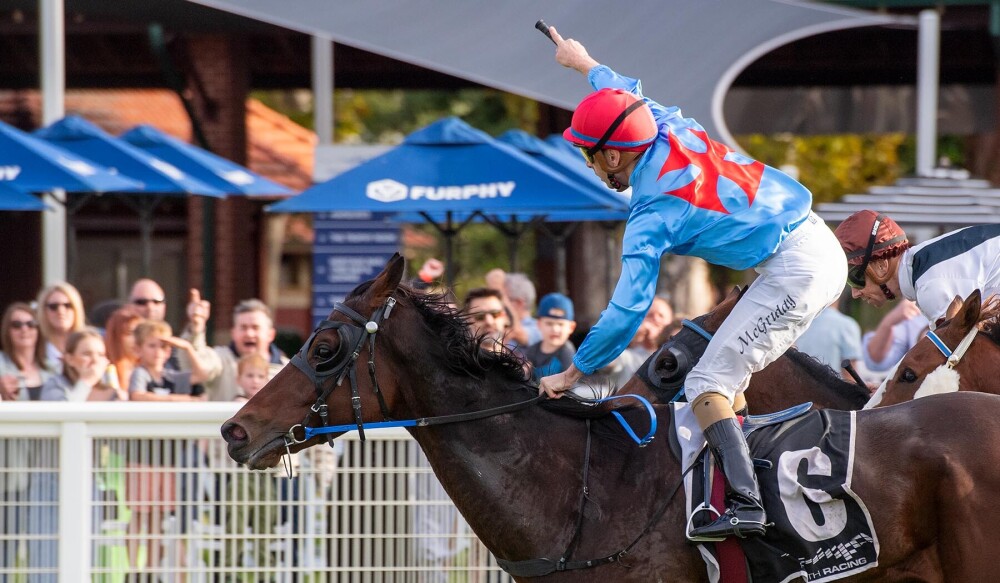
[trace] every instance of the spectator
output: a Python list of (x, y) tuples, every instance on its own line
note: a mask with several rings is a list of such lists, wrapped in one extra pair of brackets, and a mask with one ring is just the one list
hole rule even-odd
[(854, 319), (841, 313), (834, 302), (818, 315), (806, 330), (797, 340), (795, 346), (801, 351), (813, 357), (839, 372), (845, 380), (853, 382), (853, 378), (842, 366), (842, 360), (849, 360), (852, 367), (856, 368), (857, 362), (861, 355), (861, 328)]
[(104, 333), (108, 320), (113, 313), (124, 305), (123, 301), (116, 299), (100, 301), (97, 305), (91, 307), (86, 317), (86, 321), (88, 325), (95, 328)]
[[(134, 336), (138, 359), (128, 384), (130, 399), (140, 401), (182, 401), (203, 400), (204, 389), (197, 385), (207, 377), (205, 368), (190, 342), (173, 336), (169, 323), (158, 321), (144, 320), (135, 327)], [(174, 347), (187, 354), (192, 369), (191, 372), (182, 372), (166, 368), (166, 363)]]
[(505, 336), (510, 323), (503, 304), (501, 292), (488, 288), (475, 288), (466, 295), (463, 308), (473, 336), (481, 339), (480, 344), (483, 348), (494, 351), (502, 349)]
[[(206, 366), (207, 377), (205, 383), (209, 399), (215, 401), (233, 401), (239, 393), (237, 382), (237, 359), (250, 354), (259, 354), (269, 362), (268, 381), (289, 361), (274, 344), (275, 332), (270, 309), (259, 299), (242, 300), (234, 309), (231, 336), (231, 343), (227, 346), (216, 346), (206, 353), (202, 348), (206, 346), (205, 335), (205, 325), (210, 307), (207, 301), (201, 299), (196, 290), (192, 290), (192, 298), (188, 310), (188, 324), (185, 335), (196, 348), (196, 354), (211, 358), (202, 358)], [(182, 354), (182, 361), (188, 360)]]
[(639, 356), (643, 361), (660, 348), (660, 337), (665, 327), (671, 323), (674, 318), (674, 312), (669, 300), (669, 296), (657, 295), (653, 300), (643, 320), (628, 347), (632, 351), (634, 356)]
[(883, 317), (874, 331), (865, 333), (862, 339), (862, 353), (865, 366), (871, 372), (886, 372), (896, 365), (909, 350), (922, 338), (929, 326), (929, 322), (914, 302), (904, 299)]
[(46, 342), (46, 362), (52, 370), (61, 371), (63, 353), (70, 334), (85, 329), (85, 312), (81, 296), (74, 286), (65, 282), (58, 282), (43, 289), (38, 296), (38, 312), (37, 316), (43, 338)]
[(515, 348), (519, 346), (525, 348), (542, 340), (542, 336), (537, 321), (532, 315), (536, 299), (536, 290), (534, 285), (525, 273), (510, 273), (505, 276), (503, 284), (503, 290), (515, 324), (511, 333), (511, 339)]
[(246, 401), (253, 397), (269, 380), (269, 361), (258, 353), (252, 353), (241, 357), (237, 363), (237, 384), (240, 391), (235, 400), (240, 401)]
[(114, 401), (119, 399), (118, 392), (104, 381), (109, 365), (103, 338), (96, 329), (88, 328), (71, 334), (67, 340), (63, 360), (62, 373), (51, 377), (42, 385), (40, 401)]
[(166, 301), (165, 294), (161, 286), (156, 282), (151, 279), (144, 278), (138, 280), (134, 283), (129, 296), (129, 303), (133, 305), (144, 319), (155, 321), (164, 321), (166, 314)]
[(106, 321), (105, 335), (108, 357), (114, 369), (116, 376), (116, 388), (123, 399), (128, 399), (128, 389), (132, 373), (138, 360), (138, 356), (134, 336), (135, 329), (143, 319), (134, 306), (126, 305), (113, 312)]
[(576, 350), (568, 338), (576, 328), (573, 300), (562, 294), (552, 293), (543, 297), (539, 303), (538, 314), (538, 323), (543, 339), (525, 349), (525, 358), (533, 367), (532, 373), (535, 380), (567, 370), (572, 363)]
[(45, 345), (40, 339), (38, 322), (35, 316), (35, 312), (27, 303), (17, 302), (7, 307), (0, 324), (0, 397), (4, 400), (40, 400), (41, 387), (51, 374), (45, 363)]

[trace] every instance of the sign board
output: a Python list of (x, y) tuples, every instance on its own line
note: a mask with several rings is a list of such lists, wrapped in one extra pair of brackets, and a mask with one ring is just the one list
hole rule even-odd
[(358, 285), (376, 276), (382, 269), (390, 257), (400, 249), (400, 230), (398, 225), (387, 221), (384, 214), (365, 212), (343, 212), (314, 213), (314, 225), (315, 237), (313, 247), (312, 318), (314, 327), (329, 316), (335, 303), (341, 301)]

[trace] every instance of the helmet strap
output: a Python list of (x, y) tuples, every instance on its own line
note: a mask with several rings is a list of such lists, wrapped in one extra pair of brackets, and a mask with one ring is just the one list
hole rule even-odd
[(880, 289), (884, 295), (888, 300), (896, 300), (896, 295), (886, 286), (888, 285), (884, 284), (879, 284)]
[(613, 121), (600, 139), (592, 146), (586, 149), (589, 155), (593, 156), (603, 148), (611, 137), (614, 131), (618, 128), (628, 115), (646, 103), (640, 99), (629, 106), (620, 113), (617, 118)]
[(619, 190), (623, 188), (624, 186), (615, 176), (613, 173), (608, 172), (607, 174), (610, 184), (614, 189)]

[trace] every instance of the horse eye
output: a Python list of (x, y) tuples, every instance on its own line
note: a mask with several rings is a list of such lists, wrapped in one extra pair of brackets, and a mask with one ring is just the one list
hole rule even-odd
[(914, 383), (917, 379), (917, 374), (911, 369), (907, 368), (902, 371), (899, 377), (899, 382), (910, 383)]
[(327, 344), (322, 344), (316, 347), (315, 353), (314, 353), (316, 357), (322, 361), (326, 361), (330, 359), (334, 356), (334, 352)]

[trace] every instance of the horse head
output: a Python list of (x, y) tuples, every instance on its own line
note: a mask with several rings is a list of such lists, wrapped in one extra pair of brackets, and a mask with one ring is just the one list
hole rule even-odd
[(416, 427), (416, 420), (501, 406), (538, 394), (528, 383), (522, 360), (508, 350), (491, 351), (481, 348), (481, 338), (474, 338), (466, 321), (443, 294), (425, 294), (401, 283), (404, 261), (397, 253), (375, 279), (360, 285), (319, 325), (291, 361), (234, 416), (221, 427), (232, 458), (257, 470), (275, 465), (283, 453), (294, 453), (357, 428), (363, 441), (366, 428), (391, 426)]
[(392, 311), (397, 300), (395, 296), (403, 274), (403, 258), (396, 253), (374, 280), (360, 286), (319, 325), (292, 360), (291, 365), (285, 367), (231, 418), (222, 426), (222, 436), (227, 441), (230, 457), (256, 470), (276, 465), (282, 454), (301, 450), (324, 441), (323, 435), (303, 436), (302, 429), (311, 425), (347, 424), (369, 420), (374, 410), (388, 416), (400, 407), (391, 358), (382, 359), (376, 380), (374, 370), (370, 376), (363, 363), (376, 361), (373, 350), (389, 349), (394, 332), (393, 327), (402, 324), (404, 310)]
[(1000, 300), (991, 297), (984, 305), (980, 290), (975, 290), (955, 309), (949, 309), (949, 318), (915, 344), (889, 375), (866, 407), (886, 406), (931, 395), (965, 390), (995, 392), (996, 363), (1000, 363), (1000, 346), (979, 334), (983, 322), (990, 321), (989, 328), (996, 331), (996, 318), (1000, 310)]
[[(657, 396), (660, 401), (668, 402), (674, 394), (664, 394), (669, 392), (676, 393), (682, 385), (687, 375), (697, 363), (707, 347), (710, 335), (716, 332), (742, 296), (747, 288), (735, 287), (721, 303), (708, 313), (693, 319), (693, 326), (686, 322), (680, 330), (662, 344), (661, 348), (643, 365), (640, 374), (645, 375), (651, 383), (659, 387), (665, 393)], [(708, 338), (702, 332), (708, 333)]]

